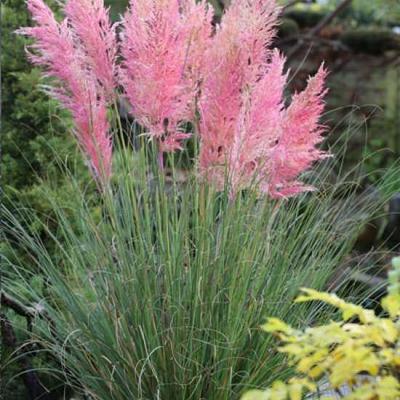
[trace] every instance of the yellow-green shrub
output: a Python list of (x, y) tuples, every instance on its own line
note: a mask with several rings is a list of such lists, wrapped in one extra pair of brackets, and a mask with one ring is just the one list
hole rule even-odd
[[(340, 322), (331, 322), (325, 325), (298, 330), (275, 318), (270, 318), (262, 328), (267, 332), (275, 334), (282, 343), (278, 350), (288, 356), (289, 364), (297, 374), (287, 382), (278, 381), (264, 391), (254, 390), (247, 392), (241, 400), (300, 400), (307, 394), (314, 394), (317, 399), (321, 393), (320, 386), (327, 382), (331, 391), (339, 394), (344, 387), (347, 394), (342, 394), (341, 398), (348, 400), (391, 400), (400, 399), (400, 257), (393, 259), (393, 270), (389, 275), (388, 295), (380, 302), (385, 312), (384, 316), (379, 316), (373, 311), (345, 301), (333, 294), (320, 292), (305, 288), (295, 302), (320, 301), (338, 308), (341, 312), (342, 318)], [(320, 397), (326, 399), (329, 395)]]

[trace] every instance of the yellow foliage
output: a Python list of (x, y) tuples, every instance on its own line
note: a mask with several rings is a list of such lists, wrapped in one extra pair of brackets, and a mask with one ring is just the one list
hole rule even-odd
[[(393, 259), (393, 270), (389, 275), (388, 295), (381, 302), (383, 310), (387, 311), (387, 316), (377, 316), (374, 311), (345, 301), (334, 294), (325, 293), (310, 289), (302, 289), (302, 293), (295, 302), (320, 301), (333, 306), (341, 311), (342, 321), (315, 327), (308, 327), (302, 330), (294, 329), (279, 319), (271, 318), (262, 326), (263, 330), (277, 336), (283, 344), (277, 349), (288, 356), (289, 363), (298, 375), (287, 382), (278, 381), (266, 390), (253, 390), (245, 393), (241, 400), (300, 400), (311, 394), (318, 394), (318, 384), (329, 383), (330, 388), (340, 394), (340, 389), (346, 388), (346, 392), (341, 398), (347, 400), (400, 400), (400, 257)], [(338, 397), (321, 396), (325, 399)]]

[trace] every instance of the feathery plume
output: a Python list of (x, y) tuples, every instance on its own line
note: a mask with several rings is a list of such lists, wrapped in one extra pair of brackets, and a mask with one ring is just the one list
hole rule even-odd
[(324, 109), (324, 105), (323, 98), (327, 91), (324, 87), (327, 72), (322, 64), (316, 75), (308, 80), (308, 84), (305, 90), (299, 94), (295, 94), (289, 107), (284, 112), (282, 116), (282, 126), (281, 133), (278, 144), (274, 147), (270, 155), (269, 166), (270, 173), (269, 181), (264, 189), (273, 197), (285, 197), (292, 196), (304, 191), (313, 190), (314, 188), (307, 186), (296, 180), (299, 174), (309, 168), (316, 161), (327, 157), (330, 155), (316, 147), (323, 139), (322, 135), (325, 129), (319, 122), (320, 117)]
[[(323, 109), (324, 84), (326, 73), (323, 65), (302, 93), (294, 95), (290, 106), (285, 110), (283, 96), (287, 76), (284, 72), (284, 57), (271, 47), (279, 10), (275, 0), (233, 0), (213, 36), (211, 25), (212, 13), (205, 0), (198, 3), (194, 0), (130, 0), (130, 6), (125, 16), (121, 50), (123, 58), (118, 74), (138, 122), (148, 129), (148, 134), (159, 141), (161, 166), (163, 152), (180, 149), (183, 140), (190, 135), (183, 130), (185, 122), (192, 122), (200, 136), (200, 152), (198, 158), (198, 167), (201, 174), (222, 190), (227, 177), (231, 198), (240, 190), (251, 187), (277, 198), (291, 196), (311, 188), (298, 181), (298, 176), (316, 161), (329, 155), (316, 148), (322, 139), (323, 128), (318, 122)], [(57, 78), (61, 84), (51, 91), (73, 115), (78, 141), (89, 158), (95, 175), (104, 179), (111, 174), (111, 143), (106, 115), (107, 105), (113, 98), (116, 81), (116, 57), (115, 26), (111, 25), (102, 0), (67, 0), (65, 8), (66, 19), (59, 24), (50, 9), (40, 0), (28, 0), (28, 7), (37, 26), (23, 29), (19, 32), (35, 39), (30, 57), (34, 63), (45, 67), (47, 75)]]
[[(82, 149), (89, 159), (93, 174), (103, 183), (110, 177), (111, 167), (112, 145), (107, 118), (107, 105), (105, 89), (95, 74), (95, 69), (90, 55), (80, 39), (78, 34), (72, 30), (70, 19), (66, 18), (60, 23), (57, 22), (52, 11), (42, 0), (27, 0), (28, 8), (35, 23), (34, 27), (21, 28), (18, 33), (34, 38), (35, 43), (30, 46), (29, 58), (34, 64), (44, 67), (46, 76), (57, 79), (58, 84), (50, 89), (50, 94), (61, 102), (63, 106), (71, 112), (75, 126), (75, 134)], [(102, 22), (95, 20), (97, 16), (93, 13), (86, 16), (90, 25)], [(77, 3), (85, 0), (69, 0)]]
[(141, 125), (147, 128), (150, 136), (159, 140), (161, 151), (171, 151), (181, 148), (181, 141), (189, 136), (182, 128), (182, 123), (193, 119), (195, 98), (197, 91), (203, 52), (211, 36), (211, 22), (212, 14), (205, 1), (196, 4), (196, 0), (131, 0), (129, 9), (125, 15), (123, 36), (121, 48), (123, 59), (120, 75), (126, 94), (133, 108), (132, 113)]
[(242, 104), (233, 136), (233, 140), (229, 156), (230, 190), (234, 194), (252, 184), (256, 186), (267, 180), (269, 175), (268, 162), (271, 150), (279, 140), (281, 132), (281, 125), (283, 105), (283, 93), (288, 75), (283, 72), (285, 59), (278, 51), (274, 51), (266, 72), (258, 81), (243, 92), (241, 98)]
[(277, 50), (272, 50), (271, 45), (279, 9), (274, 0), (234, 0), (224, 16), (215, 36), (212, 44), (205, 57), (210, 72), (203, 77), (202, 96), (200, 102), (200, 143), (199, 168), (201, 175), (221, 189), (228, 183), (231, 199), (240, 191), (248, 187), (252, 187), (273, 197), (287, 197), (312, 188), (295, 181), (299, 174), (311, 166), (313, 162), (326, 155), (315, 147), (322, 139), (323, 128), (317, 123), (323, 110), (324, 82), (326, 74), (323, 66), (314, 78), (310, 79), (307, 89), (302, 93), (293, 97), (292, 103), (288, 109), (284, 110), (283, 95), (287, 77), (283, 70), (285, 60)]
[(104, 89), (107, 97), (112, 99), (115, 94), (116, 80), (116, 58), (117, 54), (116, 33), (116, 25), (110, 23), (109, 10), (105, 8), (103, 0), (68, 0), (64, 8), (64, 11), (71, 25), (73, 33), (77, 36), (75, 41), (79, 41), (82, 49), (85, 53), (87, 61), (92, 69), (94, 74), (101, 85)]
[[(279, 9), (274, 1), (256, 0), (234, 0), (222, 18), (221, 25), (217, 29), (211, 45), (205, 55), (206, 64), (199, 107), (201, 117), (200, 130), (200, 143), (199, 166), (200, 172), (220, 187), (224, 184), (224, 175), (227, 170), (231, 173), (228, 162), (231, 157), (232, 148), (238, 123), (243, 107), (243, 93), (252, 92), (256, 84), (269, 68), (268, 64), (271, 54), (269, 47), (275, 34), (275, 27)], [(268, 87), (268, 92), (271, 96), (272, 92)]]

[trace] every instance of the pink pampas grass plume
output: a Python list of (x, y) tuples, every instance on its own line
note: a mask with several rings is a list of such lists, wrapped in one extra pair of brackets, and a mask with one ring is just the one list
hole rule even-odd
[(281, 127), (283, 104), (283, 93), (287, 77), (283, 72), (285, 59), (279, 52), (275, 51), (268, 66), (267, 72), (254, 84), (244, 91), (241, 97), (242, 104), (235, 129), (232, 143), (229, 154), (230, 190), (234, 194), (250, 185), (257, 186), (269, 178), (268, 161), (270, 157), (271, 150), (279, 140), (281, 132)]
[[(211, 45), (205, 54), (206, 66), (203, 78), (202, 91), (199, 107), (201, 117), (200, 128), (200, 143), (199, 166), (200, 173), (221, 187), (224, 182), (224, 171), (228, 170), (230, 174), (236, 175), (230, 167), (229, 162), (232, 158), (232, 146), (235, 141), (237, 150), (237, 134), (239, 121), (244, 111), (244, 99), (255, 90), (255, 85), (266, 72), (270, 71), (269, 62), (271, 55), (270, 45), (275, 34), (275, 29), (279, 9), (274, 1), (250, 0), (234, 0), (222, 18), (221, 25), (217, 27), (216, 32)], [(274, 96), (271, 89), (267, 91)], [(243, 132), (242, 136), (248, 134)]]
[[(104, 183), (109, 179), (111, 172), (112, 145), (107, 118), (107, 104), (105, 86), (95, 74), (95, 68), (90, 55), (80, 39), (78, 33), (73, 31), (71, 22), (66, 18), (61, 23), (57, 22), (52, 11), (42, 0), (28, 0), (27, 5), (36, 26), (19, 29), (18, 33), (34, 38), (34, 44), (30, 46), (29, 58), (35, 64), (44, 68), (46, 77), (56, 78), (57, 83), (50, 89), (50, 94), (60, 101), (63, 106), (71, 112), (75, 127), (75, 135), (83, 151), (89, 159), (91, 168), (95, 177)], [(96, 15), (93, 13), (86, 16), (92, 25), (102, 22), (95, 19)], [(87, 0), (69, 0), (79, 3)]]
[(323, 110), (324, 83), (326, 75), (323, 66), (314, 78), (310, 79), (308, 86), (304, 92), (294, 96), (291, 104), (288, 109), (284, 109), (283, 96), (287, 75), (283, 73), (285, 58), (270, 47), (274, 36), (274, 30), (279, 9), (274, 0), (234, 0), (231, 6), (223, 17), (221, 24), (217, 29), (212, 45), (206, 53), (205, 57), (209, 72), (204, 75), (200, 105), (200, 150), (198, 167), (201, 175), (221, 190), (227, 182), (229, 187), (230, 197), (234, 198), (239, 191), (251, 187), (272, 197), (287, 197), (312, 189), (296, 180), (299, 175), (311, 166), (313, 162), (327, 155), (315, 147), (321, 142), (323, 130), (318, 121)]
[(85, 52), (86, 57), (86, 61), (92, 69), (94, 74), (101, 85), (104, 89), (107, 97), (113, 97), (115, 93), (116, 81), (116, 60), (117, 54), (116, 31), (116, 25), (111, 24), (109, 14), (109, 10), (105, 8), (103, 0), (68, 0), (65, 5), (64, 10), (65, 14), (71, 25), (73, 32), (76, 36), (76, 41), (79, 41), (81, 49)]
[(203, 53), (210, 39), (212, 13), (204, 0), (196, 4), (196, 0), (131, 0), (129, 9), (124, 17), (124, 28), (121, 47), (123, 59), (120, 75), (127, 97), (132, 107), (132, 113), (140, 124), (148, 129), (148, 134), (159, 141), (161, 151), (173, 151), (181, 148), (182, 140), (191, 136), (183, 131), (184, 123), (193, 119)]
[(277, 145), (272, 149), (269, 162), (269, 179), (264, 189), (273, 197), (286, 197), (295, 195), (304, 191), (313, 190), (313, 188), (305, 185), (296, 180), (301, 173), (310, 168), (315, 161), (328, 157), (330, 155), (316, 147), (323, 139), (324, 127), (318, 123), (324, 108), (323, 98), (327, 92), (324, 86), (327, 72), (322, 64), (315, 77), (310, 78), (306, 89), (299, 94), (294, 94), (291, 104), (283, 113), (281, 134)]

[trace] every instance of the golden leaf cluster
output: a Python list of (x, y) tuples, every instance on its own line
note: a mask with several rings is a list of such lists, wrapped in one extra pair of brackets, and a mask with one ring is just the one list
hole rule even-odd
[[(253, 390), (246, 393), (241, 400), (300, 400), (308, 396), (312, 398), (334, 399), (341, 398), (347, 400), (400, 400), (400, 256), (393, 260), (393, 269), (389, 275), (388, 294), (380, 301), (383, 311), (382, 315), (378, 315), (372, 310), (344, 301), (334, 294), (325, 293), (310, 289), (302, 289), (302, 293), (295, 302), (319, 301), (337, 308), (341, 314), (340, 322), (332, 321), (324, 325), (302, 329), (295, 329), (279, 319), (270, 317), (262, 329), (277, 336), (282, 344), (277, 350), (288, 356), (289, 364), (295, 371), (297, 375), (286, 382), (276, 381), (266, 390)], [(328, 392), (320, 389), (324, 382), (329, 388)]]

